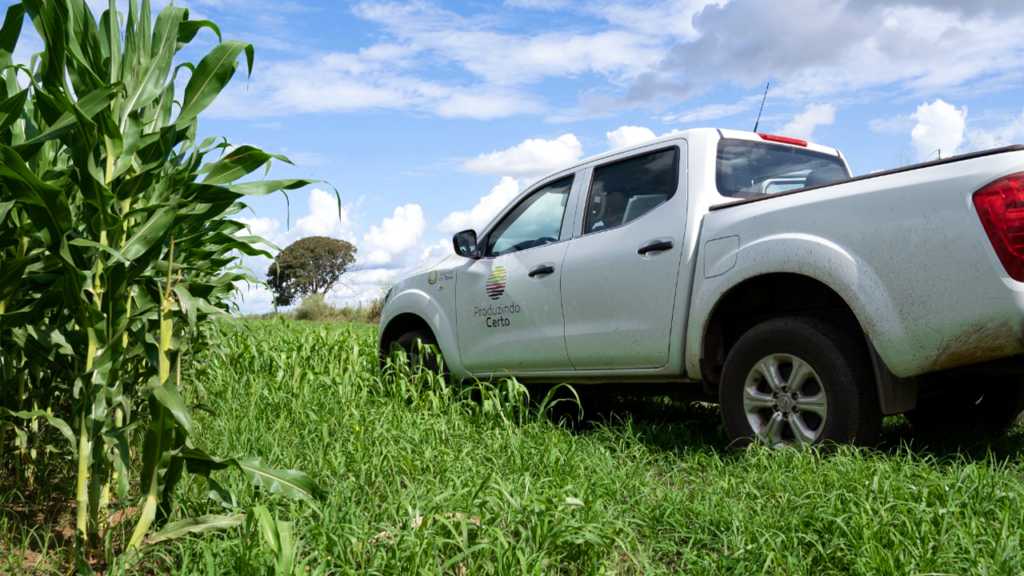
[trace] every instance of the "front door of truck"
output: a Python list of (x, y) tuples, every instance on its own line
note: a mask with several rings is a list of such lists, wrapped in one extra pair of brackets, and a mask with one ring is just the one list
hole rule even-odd
[(568, 246), (568, 236), (563, 240), (563, 224), (574, 177), (568, 177), (549, 184), (528, 195), (514, 208), (482, 239), (483, 258), (469, 261), (457, 276), (457, 328), (460, 354), (467, 370), (479, 374), (517, 374), (530, 372), (571, 369), (565, 344), (560, 285), (562, 263)]
[(686, 147), (684, 140), (671, 145), (595, 167), (591, 175), (589, 188), (581, 202), (585, 209), (581, 234), (570, 242), (562, 272), (562, 292), (567, 351), (576, 370), (654, 368), (667, 363), (686, 219), (685, 169)]

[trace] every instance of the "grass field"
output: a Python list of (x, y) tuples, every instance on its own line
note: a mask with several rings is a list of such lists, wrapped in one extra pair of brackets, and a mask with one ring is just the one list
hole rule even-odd
[[(197, 412), (197, 437), (211, 453), (260, 456), (275, 467), (301, 469), (317, 480), (323, 492), (319, 501), (293, 501), (256, 491), (233, 472), (223, 471), (218, 478), (238, 495), (241, 507), (263, 502), (277, 519), (294, 523), (295, 574), (363, 574), (1020, 574), (1023, 570), (1024, 479), (1021, 456), (1024, 429), (996, 438), (968, 432), (955, 438), (915, 440), (903, 419), (887, 421), (884, 445), (874, 450), (843, 449), (827, 456), (813, 451), (729, 450), (714, 407), (675, 405), (661, 398), (584, 401), (585, 418), (568, 422), (556, 416), (575, 412), (566, 402), (542, 413), (510, 382), (451, 389), (425, 378), (381, 376), (374, 357), (375, 330), (370, 326), (279, 322), (250, 322), (218, 338), (219, 347), (193, 359), (186, 370), (190, 401), (206, 403), (217, 415)], [(54, 469), (48, 490), (30, 494), (26, 502), (0, 487), (0, 573), (68, 572), (58, 503), (70, 499)], [(242, 526), (150, 546), (132, 572), (192, 574), (273, 574), (279, 558), (259, 535)], [(185, 477), (172, 519), (222, 512), (201, 480)], [(49, 524), (28, 512), (43, 506), (55, 515)]]

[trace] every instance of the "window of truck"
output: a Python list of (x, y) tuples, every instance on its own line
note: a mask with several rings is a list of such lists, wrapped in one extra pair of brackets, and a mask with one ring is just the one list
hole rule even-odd
[(749, 198), (779, 193), (842, 180), (851, 177), (844, 163), (837, 155), (818, 152), (792, 146), (733, 139), (722, 139), (718, 146), (716, 177), (718, 190), (723, 196), (737, 198)]
[(679, 148), (673, 147), (622, 160), (595, 168), (590, 189), (584, 235), (624, 225), (649, 212), (672, 197), (678, 185), (679, 161)]
[(562, 221), (574, 178), (571, 176), (548, 185), (533, 193), (509, 213), (506, 217), (489, 235), (486, 252), (486, 257), (495, 257), (556, 242), (560, 236)]

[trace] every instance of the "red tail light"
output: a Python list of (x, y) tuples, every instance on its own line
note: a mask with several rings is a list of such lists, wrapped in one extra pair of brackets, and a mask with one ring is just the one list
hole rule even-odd
[(972, 197), (981, 221), (994, 248), (1007, 273), (1016, 281), (1024, 282), (1024, 171), (999, 179), (976, 192)]
[(784, 143), (804, 147), (808, 147), (808, 142), (802, 140), (769, 134), (759, 133), (757, 134), (764, 140), (768, 141)]

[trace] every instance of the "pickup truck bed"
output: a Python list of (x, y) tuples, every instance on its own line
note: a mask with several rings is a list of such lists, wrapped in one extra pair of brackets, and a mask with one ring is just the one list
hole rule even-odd
[[(878, 173), (761, 198), (745, 199), (711, 207), (700, 234), (704, 245), (722, 237), (739, 236), (741, 242), (735, 254), (715, 254), (719, 258), (743, 260), (737, 271), (714, 278), (696, 278), (690, 320), (704, 318), (718, 295), (746, 279), (768, 274), (789, 273), (811, 276), (835, 290), (850, 307), (889, 369), (898, 377), (908, 377), (1024, 353), (1024, 285), (1009, 278), (993, 250), (972, 203), (972, 194), (991, 182), (994, 174), (1003, 175), (1024, 171), (1024, 146), (1014, 146)], [(718, 262), (704, 263), (704, 268), (720, 266)]]

